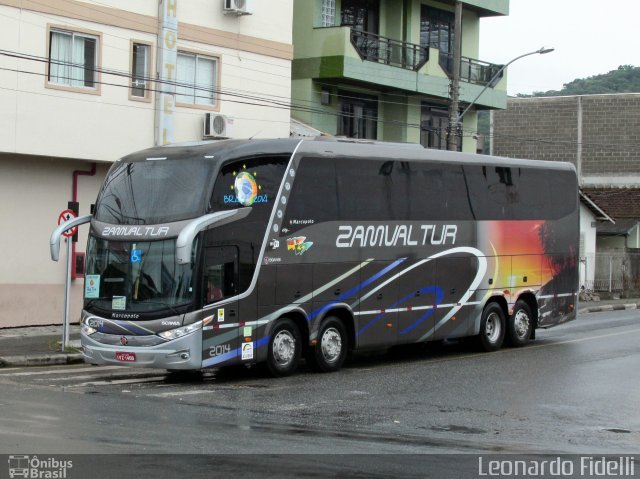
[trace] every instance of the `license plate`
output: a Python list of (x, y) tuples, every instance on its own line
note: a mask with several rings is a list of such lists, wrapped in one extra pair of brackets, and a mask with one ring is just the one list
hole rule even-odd
[(134, 353), (124, 352), (116, 352), (115, 355), (115, 359), (119, 361), (128, 362), (134, 362), (136, 361), (136, 357)]

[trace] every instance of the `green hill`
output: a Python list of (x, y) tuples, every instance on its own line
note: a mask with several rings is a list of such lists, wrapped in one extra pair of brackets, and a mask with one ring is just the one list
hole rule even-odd
[(577, 79), (565, 84), (561, 90), (552, 90), (544, 92), (535, 92), (531, 95), (518, 94), (517, 97), (530, 97), (578, 95), (614, 93), (640, 93), (640, 67), (635, 67), (631, 65), (620, 65), (617, 70), (613, 70), (607, 73), (593, 76), (582, 79)]
[[(517, 94), (516, 96), (521, 98), (530, 97), (562, 96), (575, 95), (599, 94), (614, 93), (640, 93), (640, 67), (635, 67), (631, 65), (621, 65), (616, 69), (604, 74), (597, 75), (582, 79), (577, 79), (565, 84), (561, 90), (552, 90), (544, 92), (535, 92), (532, 94)], [(477, 129), (479, 133), (484, 135), (484, 144), (478, 146), (483, 146), (485, 154), (489, 152), (489, 111), (480, 111), (478, 114), (478, 125)]]

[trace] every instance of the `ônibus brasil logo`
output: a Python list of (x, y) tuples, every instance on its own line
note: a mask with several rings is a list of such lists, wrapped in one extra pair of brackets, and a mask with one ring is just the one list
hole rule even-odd
[(72, 468), (73, 464), (71, 460), (61, 460), (50, 457), (43, 459), (37, 456), (19, 455), (10, 455), (8, 460), (9, 474), (9, 478), (22, 477), (27, 478), (50, 479), (67, 479), (67, 470)]

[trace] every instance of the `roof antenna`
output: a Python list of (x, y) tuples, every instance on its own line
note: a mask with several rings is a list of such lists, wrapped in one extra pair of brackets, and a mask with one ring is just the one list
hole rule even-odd
[(249, 136), (249, 140), (255, 139), (254, 138), (254, 137), (262, 132), (262, 130), (259, 130), (259, 131), (255, 133), (255, 134), (250, 137)]

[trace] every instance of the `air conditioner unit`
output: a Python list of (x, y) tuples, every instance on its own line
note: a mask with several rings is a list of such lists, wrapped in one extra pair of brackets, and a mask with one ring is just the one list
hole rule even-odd
[(252, 14), (254, 10), (253, 7), (253, 0), (223, 0), (223, 11), (225, 14), (246, 15)]
[(204, 138), (214, 138), (218, 139), (231, 138), (233, 133), (233, 129), (234, 119), (227, 116), (215, 113), (205, 113), (203, 134)]

